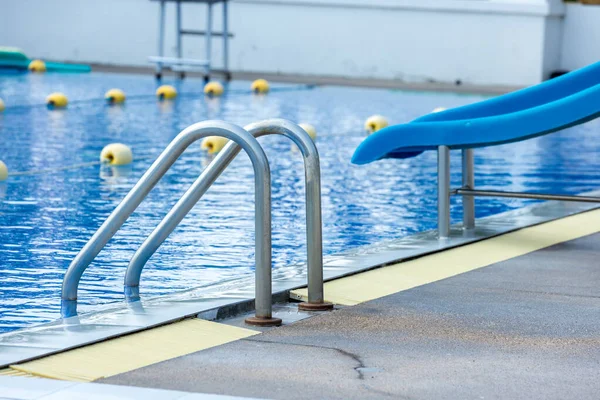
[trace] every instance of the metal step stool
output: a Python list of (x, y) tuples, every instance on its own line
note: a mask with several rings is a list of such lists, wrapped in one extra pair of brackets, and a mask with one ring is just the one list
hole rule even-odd
[[(179, 77), (183, 79), (186, 71), (203, 72), (204, 81), (208, 82), (210, 78), (212, 64), (211, 45), (212, 37), (223, 37), (223, 70), (226, 80), (231, 80), (231, 74), (228, 68), (228, 39), (233, 36), (228, 31), (228, 0), (152, 0), (150, 1), (160, 1), (159, 37), (158, 46), (158, 56), (149, 57), (150, 62), (156, 64), (156, 78), (161, 80), (163, 69), (169, 69), (178, 73)], [(182, 29), (181, 16), (181, 7), (182, 3), (203, 3), (207, 5), (207, 23), (205, 31), (197, 30), (190, 30)], [(164, 57), (164, 50), (165, 22), (165, 7), (167, 2), (172, 2), (176, 3), (176, 7), (177, 57)], [(206, 56), (205, 60), (182, 58), (182, 35), (204, 36)], [(223, 32), (213, 32), (213, 5), (217, 3), (223, 3)]]

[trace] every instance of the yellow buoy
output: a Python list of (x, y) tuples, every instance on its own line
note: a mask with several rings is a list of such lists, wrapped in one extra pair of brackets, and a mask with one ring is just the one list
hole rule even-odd
[(3, 112), (5, 109), (5, 105), (2, 99), (0, 99), (0, 112)]
[(46, 65), (44, 61), (37, 59), (31, 61), (28, 66), (29, 71), (38, 73), (42, 73), (46, 72)]
[(125, 165), (130, 164), (133, 160), (133, 156), (132, 151), (127, 145), (119, 143), (114, 143), (108, 145), (104, 147), (100, 155), (100, 162), (111, 165)]
[(373, 115), (367, 119), (364, 126), (366, 131), (370, 134), (374, 133), (375, 132), (388, 126), (388, 122), (386, 118), (380, 115)]
[(48, 106), (52, 108), (62, 108), (67, 107), (68, 103), (68, 101), (67, 96), (62, 93), (56, 92), (49, 95), (46, 100)]
[(8, 177), (8, 169), (5, 163), (0, 160), (0, 181), (3, 181), (7, 179)]
[(209, 96), (221, 96), (224, 92), (224, 87), (218, 82), (210, 82), (205, 85), (204, 89), (204, 93)]
[(122, 90), (118, 89), (111, 89), (105, 93), (105, 98), (109, 104), (121, 104), (125, 102), (126, 96), (124, 92)]
[(446, 110), (446, 108), (444, 107), (439, 107), (435, 108), (432, 112), (433, 113), (438, 113)]
[(306, 123), (300, 123), (299, 126), (306, 131), (313, 141), (316, 140), (317, 134), (315, 127), (313, 125)]
[(173, 86), (167, 85), (163, 85), (158, 88), (156, 92), (156, 96), (161, 100), (166, 100), (173, 99), (177, 97), (177, 91)]
[(224, 137), (218, 136), (209, 136), (202, 140), (201, 149), (206, 151), (210, 154), (215, 154), (221, 151), (225, 145), (230, 141)]
[(270, 88), (270, 86), (267, 80), (263, 79), (258, 79), (254, 81), (253, 81), (251, 85), (251, 89), (254, 93), (258, 93), (263, 94), (269, 92)]

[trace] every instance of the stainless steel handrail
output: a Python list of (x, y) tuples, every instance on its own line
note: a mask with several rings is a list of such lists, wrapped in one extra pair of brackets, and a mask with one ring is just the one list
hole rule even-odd
[[(289, 121), (281, 119), (272, 119), (248, 125), (244, 128), (255, 137), (273, 134), (278, 134), (288, 137), (298, 146), (304, 158), (306, 186), (306, 205), (307, 225), (306, 229), (308, 257), (307, 261), (308, 275), (308, 303), (302, 303), (299, 307), (308, 310), (323, 310), (332, 309), (332, 304), (324, 302), (323, 281), (322, 233), (320, 166), (318, 151), (313, 141), (301, 127)], [(125, 296), (130, 301), (139, 300), (139, 287), (142, 270), (147, 262), (156, 251), (194, 206), (240, 151), (240, 147), (235, 143), (229, 143), (219, 154), (169, 212), (136, 252), (131, 260), (127, 270), (124, 285)], [(256, 316), (262, 316), (271, 304), (261, 303), (256, 299)], [(256, 288), (257, 294), (261, 290), (262, 280), (258, 275), (256, 281)]]
[(458, 195), (465, 196), (472, 198), (476, 196), (488, 197), (512, 198), (546, 200), (567, 201), (593, 203), (600, 203), (600, 197), (589, 196), (567, 195), (553, 194), (518, 192), (513, 192), (490, 190), (475, 190), (467, 188), (458, 188), (451, 191), (451, 195)]
[(449, 211), (450, 207), (450, 149), (446, 146), (439, 146), (438, 149), (438, 233), (439, 239), (448, 239), (450, 232), (450, 215)]
[(475, 190), (474, 163), (474, 149), (462, 149), (462, 188), (450, 189), (450, 149), (446, 146), (438, 146), (438, 238), (447, 239), (450, 235), (450, 196), (461, 196), (463, 205), (463, 230), (470, 234), (475, 227), (475, 209), (474, 198), (478, 196), (483, 197), (515, 198), (592, 203), (600, 203), (600, 197), (573, 195), (519, 192), (488, 190)]
[(261, 146), (253, 136), (240, 127), (223, 121), (206, 121), (192, 125), (181, 132), (177, 136), (162, 153), (86, 244), (71, 263), (65, 275), (62, 286), (61, 307), (61, 316), (65, 318), (77, 315), (77, 290), (82, 275), (89, 265), (161, 178), (185, 150), (194, 142), (208, 136), (223, 136), (238, 144), (247, 152), (252, 162), (255, 175), (255, 219), (257, 290), (257, 304), (260, 304), (260, 317), (267, 320), (271, 317), (271, 201), (270, 170), (267, 158)]
[[(462, 184), (463, 188), (472, 190), (475, 188), (474, 173), (474, 149), (463, 149), (461, 154), (462, 162)], [(472, 230), (475, 226), (475, 212), (474, 197), (466, 196), (462, 196), (463, 208), (463, 226), (465, 230)]]

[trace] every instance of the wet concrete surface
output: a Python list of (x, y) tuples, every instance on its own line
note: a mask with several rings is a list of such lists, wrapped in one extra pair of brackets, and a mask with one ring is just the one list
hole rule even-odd
[(600, 233), (551, 247), (481, 269), (361, 304), (310, 318), (245, 339), (150, 366), (103, 380), (108, 383), (198, 392), (276, 399), (370, 399), (387, 398), (410, 399), (530, 399), (599, 398), (600, 387)]

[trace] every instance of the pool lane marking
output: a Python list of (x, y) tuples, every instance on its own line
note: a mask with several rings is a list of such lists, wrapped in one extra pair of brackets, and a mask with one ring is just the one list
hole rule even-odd
[[(596, 233), (600, 231), (600, 210), (593, 210), (504, 234), (499, 236), (403, 262), (331, 281), (325, 283), (325, 300), (337, 304), (350, 306), (434, 282), (501, 262), (561, 243)], [(290, 298), (307, 301), (307, 290), (303, 288), (291, 292)]]
[(69, 381), (88, 382), (141, 368), (153, 364), (255, 335), (261, 332), (199, 319), (189, 319), (183, 321), (98, 343), (9, 367), (10, 371), (3, 370), (2, 375), (30, 374), (34, 376)]

